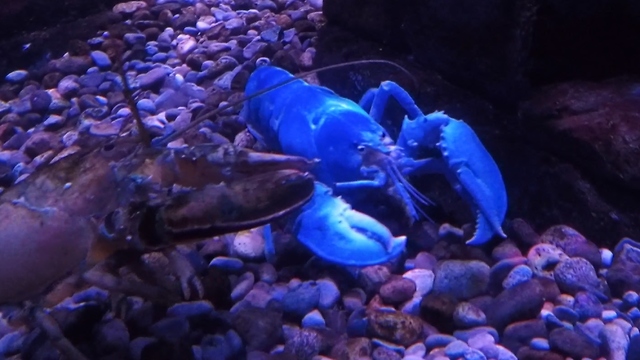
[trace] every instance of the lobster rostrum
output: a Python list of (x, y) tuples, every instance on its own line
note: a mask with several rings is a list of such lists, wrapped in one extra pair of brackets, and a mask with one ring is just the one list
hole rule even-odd
[[(326, 87), (311, 85), (282, 69), (267, 64), (257, 68), (250, 77), (244, 93), (251, 98), (244, 105), (241, 116), (246, 122), (249, 132), (270, 150), (320, 161), (312, 171), (317, 181), (313, 199), (299, 210), (294, 227), (295, 236), (318, 256), (332, 263), (360, 266), (383, 263), (398, 256), (404, 249), (406, 236), (394, 237), (386, 227), (370, 216), (355, 211), (343, 199), (334, 197), (334, 193), (353, 194), (364, 188), (385, 188), (393, 197), (401, 202), (410, 219), (415, 220), (426, 215), (419, 206), (432, 202), (414, 188), (403, 176), (412, 174), (429, 173), (442, 173), (477, 214), (476, 232), (467, 243), (473, 245), (483, 244), (496, 235), (505, 237), (501, 227), (507, 208), (506, 192), (499, 169), (472, 129), (462, 121), (451, 118), (442, 112), (424, 115), (407, 92), (394, 82), (386, 81), (378, 88), (367, 91), (359, 104), (338, 95)], [(396, 144), (380, 123), (389, 96), (394, 97), (407, 112)], [(437, 150), (441, 156), (415, 159), (425, 150)], [(253, 97), (257, 93), (276, 86), (287, 81), (285, 85)]]

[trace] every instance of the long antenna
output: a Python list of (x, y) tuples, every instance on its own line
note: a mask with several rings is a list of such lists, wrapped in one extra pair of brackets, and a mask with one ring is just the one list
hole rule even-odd
[(374, 63), (391, 65), (399, 69), (412, 79), (415, 87), (418, 88), (418, 81), (408, 70), (392, 61), (384, 60), (357, 60), (359, 61), (354, 61), (331, 65), (312, 70), (294, 75), (294, 77), (277, 84), (273, 85), (247, 96), (201, 115), (186, 127), (180, 130), (159, 139), (156, 143), (158, 145), (165, 145), (174, 140), (188, 131), (196, 127), (199, 123), (228, 109), (241, 104), (249, 100), (297, 80), (312, 74), (324, 71), (348, 66)]

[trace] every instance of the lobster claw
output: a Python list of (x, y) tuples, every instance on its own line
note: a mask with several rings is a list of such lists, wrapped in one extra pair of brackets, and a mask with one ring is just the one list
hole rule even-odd
[(296, 219), (294, 230), (297, 239), (310, 249), (317, 256), (329, 262), (341, 265), (354, 266), (366, 266), (380, 264), (391, 260), (397, 257), (403, 252), (406, 242), (406, 236), (394, 237), (386, 227), (368, 215), (353, 210), (350, 205), (339, 198), (333, 197), (331, 189), (322, 183), (316, 182), (314, 195), (311, 201), (304, 206), (301, 213)]
[(437, 173), (444, 174), (452, 186), (469, 204), (476, 217), (476, 230), (473, 237), (466, 243), (472, 245), (480, 245), (487, 242), (495, 235), (506, 237), (501, 226), (507, 211), (507, 196), (501, 173), (497, 165), (476, 134), (469, 125), (462, 121), (454, 119), (441, 112), (437, 112), (412, 120), (405, 118), (402, 129), (399, 142), (408, 149), (407, 154), (414, 156), (428, 147), (437, 147), (443, 158), (432, 158), (414, 161), (404, 161), (412, 164), (410, 173), (420, 172)]

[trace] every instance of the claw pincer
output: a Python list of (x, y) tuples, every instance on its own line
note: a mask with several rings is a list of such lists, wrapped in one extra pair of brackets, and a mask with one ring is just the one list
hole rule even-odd
[[(312, 200), (298, 212), (294, 235), (317, 255), (331, 262), (359, 266), (381, 263), (398, 256), (403, 250), (406, 238), (392, 236), (388, 229), (373, 218), (354, 210), (342, 198), (335, 198), (331, 189), (352, 194), (362, 188), (384, 188), (404, 209), (412, 220), (426, 214), (418, 206), (432, 203), (404, 178), (402, 174), (416, 172), (442, 172), (478, 214), (477, 232), (469, 244), (480, 244), (487, 241), (495, 234), (503, 236), (501, 226), (506, 210), (506, 195), (499, 170), (472, 130), (465, 123), (437, 113), (425, 116), (405, 91), (395, 83), (383, 82), (379, 89), (370, 89), (358, 104), (339, 96), (327, 88), (308, 84), (302, 80), (294, 81), (248, 100), (241, 113), (251, 134), (270, 150), (320, 161), (312, 171), (317, 182)], [(289, 72), (272, 66), (262, 66), (255, 70), (248, 80), (245, 91), (248, 96), (293, 78)], [(408, 113), (397, 147), (380, 123), (389, 96), (393, 96)], [(443, 156), (436, 158), (412, 159), (423, 148), (439, 149)]]

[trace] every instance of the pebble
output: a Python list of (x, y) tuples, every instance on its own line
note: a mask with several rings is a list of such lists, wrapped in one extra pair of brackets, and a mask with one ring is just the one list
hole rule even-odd
[(167, 315), (177, 317), (195, 317), (208, 315), (214, 311), (214, 308), (210, 301), (204, 300), (194, 301), (189, 302), (179, 303), (173, 305), (167, 309)]
[(112, 63), (108, 55), (102, 51), (98, 50), (95, 50), (90, 53), (90, 55), (95, 65), (101, 70), (106, 71), (111, 69), (112, 67)]
[(486, 291), (489, 280), (490, 267), (483, 262), (475, 260), (446, 260), (439, 263), (435, 272), (435, 278), (433, 287), (434, 291), (451, 295), (459, 300), (466, 300), (482, 294)]
[(28, 71), (24, 70), (15, 70), (6, 75), (5, 78), (6, 81), (14, 84), (21, 83), (27, 80), (29, 76), (29, 75)]
[(529, 266), (525, 265), (518, 265), (511, 270), (505, 279), (502, 284), (503, 288), (509, 288), (529, 280), (533, 277), (533, 272)]
[(318, 301), (318, 305), (319, 309), (330, 309), (334, 307), (337, 303), (340, 298), (340, 292), (336, 284), (332, 280), (328, 279), (319, 279), (316, 283), (319, 289), (320, 293)]
[(301, 322), (301, 325), (306, 328), (324, 328), (326, 325), (325, 321), (321, 313), (316, 309), (310, 312), (304, 316)]
[(244, 263), (240, 259), (227, 257), (223, 256), (217, 256), (209, 263), (209, 267), (213, 267), (231, 272), (236, 272), (240, 270), (244, 267)]

